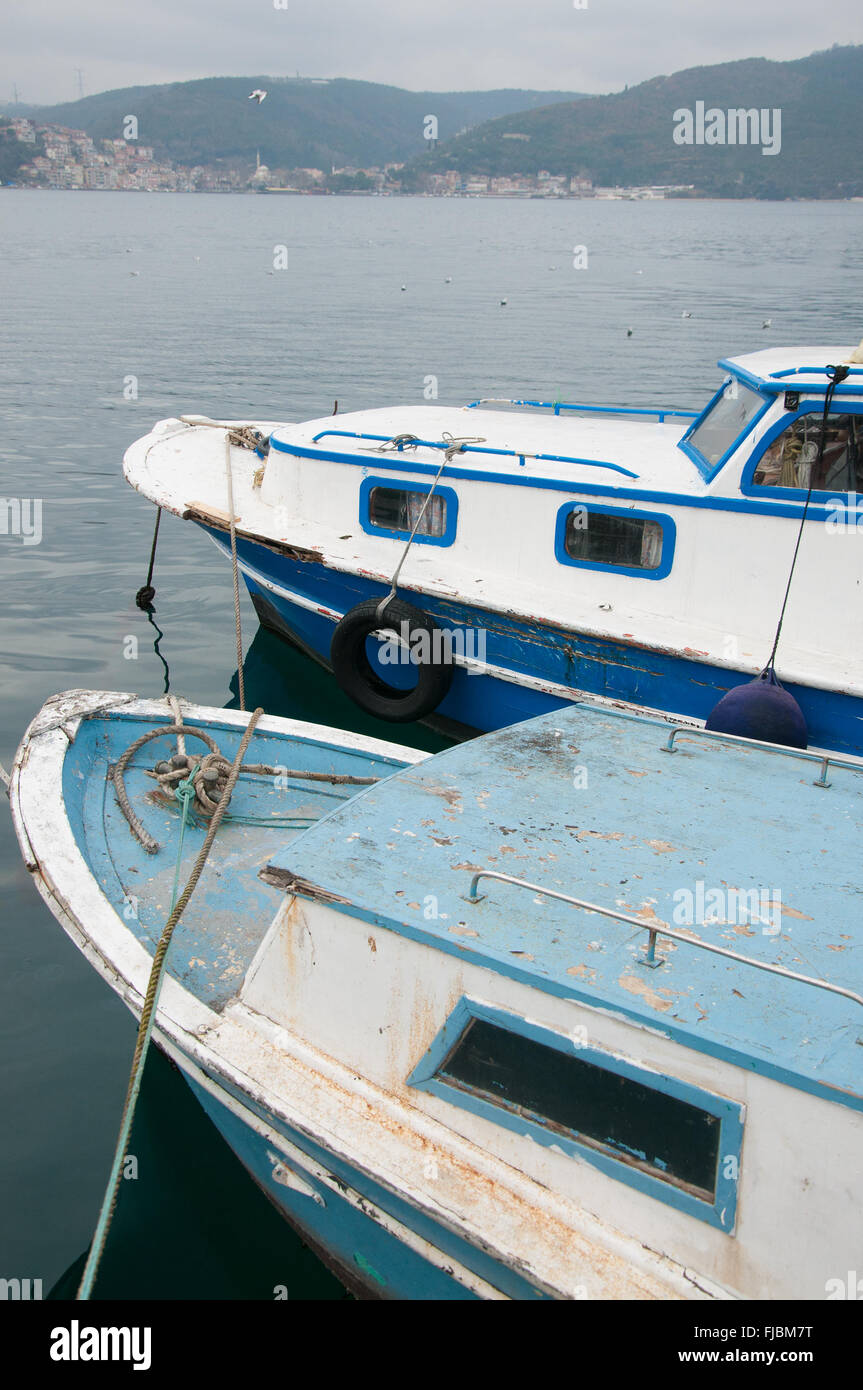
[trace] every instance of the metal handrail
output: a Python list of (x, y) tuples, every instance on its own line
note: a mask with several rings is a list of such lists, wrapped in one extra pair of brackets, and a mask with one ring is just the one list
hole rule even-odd
[[(619, 465), (605, 461), (592, 460), (577, 457), (543, 453), (532, 453), (526, 450), (494, 448), (489, 446), (471, 445), (463, 445), (458, 452), (518, 458), (523, 467), (527, 458), (537, 461), (567, 463), (587, 467), (600, 468), (618, 473), (637, 481), (639, 475)], [(384, 443), (390, 443), (390, 437), (353, 431), (325, 430), (313, 437), (312, 443), (317, 444), (326, 437), (340, 437), (362, 439)], [(449, 447), (444, 441), (437, 441), (417, 439), (409, 447), (424, 447), (438, 449), (445, 449)], [(403, 452), (400, 447), (392, 452)]]
[(685, 725), (677, 726), (671, 730), (668, 740), (662, 751), (673, 753), (677, 751), (674, 747), (674, 741), (678, 734), (695, 735), (705, 738), (758, 748), (763, 751), (820, 763), (821, 767), (821, 776), (813, 781), (813, 785), (822, 789), (830, 787), (831, 783), (825, 779), (829, 766), (845, 768), (852, 771), (863, 772), (863, 761), (853, 761), (802, 749), (796, 749), (788, 746), (707, 729), (700, 726)]
[(658, 417), (660, 423), (664, 422), (666, 416), (693, 419), (698, 419), (699, 412), (657, 408), (614, 407), (590, 405), (557, 401), (549, 402), (524, 399), (500, 398), (481, 398), (466, 405), (463, 409), (472, 409), (489, 404), (494, 404), (545, 409), (552, 409), (557, 416), (562, 409), (582, 413), (591, 413)]
[[(770, 374), (770, 380), (781, 380), (794, 375), (811, 374), (826, 374), (830, 369), (829, 365), (820, 366), (788, 368)], [(848, 375), (863, 375), (863, 367), (849, 366)]]
[(863, 996), (843, 987), (835, 985), (816, 977), (811, 977), (716, 946), (663, 926), (653, 926), (633, 916), (496, 871), (480, 870), (473, 875), (469, 894), (463, 899), (473, 905), (484, 900), (485, 895), (477, 896), (476, 890), (480, 879), (487, 878), (508, 883), (624, 923), (648, 932), (649, 938), (644, 955), (637, 963), (654, 968), (663, 963), (663, 958), (656, 957), (656, 941), (658, 936), (663, 936), (706, 951), (732, 959), (749, 966), (844, 996), (863, 1006)]

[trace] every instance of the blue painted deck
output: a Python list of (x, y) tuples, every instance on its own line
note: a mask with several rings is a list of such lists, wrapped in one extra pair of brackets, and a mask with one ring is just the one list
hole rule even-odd
[[(704, 721), (722, 696), (730, 689), (753, 678), (749, 673), (717, 667), (696, 659), (648, 649), (635, 643), (590, 637), (554, 624), (529, 622), (453, 600), (430, 596), (402, 586), (399, 594), (449, 629), (483, 629), (486, 634), (486, 661), (508, 671), (578, 691)], [(269, 606), (268, 625), (315, 655), (327, 666), (335, 623), (328, 616), (291, 601), (291, 595), (341, 613), (370, 598), (383, 598), (387, 587), (379, 582), (285, 555), (239, 537), (238, 551), (241, 562), (275, 586), (275, 590), (244, 572), (244, 578), (252, 598)], [(451, 689), (436, 712), (473, 729), (488, 731), (566, 707), (563, 698), (491, 676), (472, 675), (457, 667)], [(810, 745), (863, 757), (863, 702), (857, 697), (783, 681), (800, 705), (808, 725)], [(399, 667), (379, 667), (381, 677), (393, 684), (399, 684)], [(225, 534), (202, 526), (226, 554)]]
[[(270, 857), (304, 829), (303, 821), (314, 821), (351, 796), (352, 787), (289, 780), (286, 787), (275, 786), (274, 779), (242, 773), (199, 883), (173, 937), (168, 959), (168, 973), (209, 1007), (219, 1010), (237, 991), (284, 894), (263, 883), (258, 875)], [(137, 737), (156, 725), (152, 720), (116, 715), (85, 720), (65, 758), (63, 787), (67, 813), (78, 843), (100, 887), (141, 944), (152, 954), (171, 909), (181, 818), (179, 802), (167, 802), (145, 771), (177, 750), (175, 735), (154, 740), (139, 750), (126, 772), (126, 787), (134, 810), (161, 847), (155, 856), (145, 852), (121, 812), (108, 769)], [(244, 761), (301, 770), (346, 773), (357, 776), (388, 776), (403, 763), (306, 739), (259, 733), (254, 736)], [(186, 882), (207, 830), (204, 820), (187, 826), (179, 875), (179, 892)], [(205, 727), (229, 760), (235, 755), (243, 730), (188, 720), (192, 726)], [(187, 752), (206, 753), (206, 746), (188, 737)]]
[[(360, 794), (278, 853), (271, 863), (347, 901), (334, 908), (548, 991), (619, 1012), (693, 1047), (863, 1109), (863, 1008), (851, 1000), (674, 942), (659, 943), (666, 962), (654, 971), (639, 964), (647, 933), (497, 881), (481, 883), (482, 903), (466, 903), (472, 868), (488, 868), (697, 935), (713, 944), (862, 992), (860, 848), (863, 825), (863, 775), (847, 768), (830, 768), (828, 789), (816, 788), (819, 762), (691, 733), (678, 737), (675, 753), (667, 753), (668, 725), (581, 705), (455, 747)], [(777, 936), (740, 917), (703, 926), (697, 910), (699, 881), (704, 890), (759, 890), (782, 901)], [(681, 923), (681, 891), (692, 893), (694, 921)]]

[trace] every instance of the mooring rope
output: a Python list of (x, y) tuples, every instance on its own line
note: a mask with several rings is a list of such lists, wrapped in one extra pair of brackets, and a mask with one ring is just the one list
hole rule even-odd
[(116, 1207), (123, 1164), (139, 1094), (144, 1065), (152, 1033), (157, 1003), (163, 979), (167, 952), (174, 931), (198, 883), (223, 816), (239, 775), (243, 758), (263, 710), (259, 708), (252, 713), (236, 753), (224, 791), (214, 813), (186, 886), (173, 907), (160, 937), (154, 956), (141, 1016), (121, 1124), (108, 1183), (103, 1200), (96, 1229), (77, 1295), (78, 1301), (86, 1301), (90, 1298)]
[(785, 615), (816, 477), (824, 456), (830, 408), (837, 386), (849, 375), (849, 368), (845, 366), (828, 366), (826, 370), (829, 378), (829, 384), (825, 394), (820, 443), (816, 459), (810, 465), (809, 484), (798, 531), (796, 543), (789, 572), (784, 596), (774, 638), (772, 650), (765, 671), (773, 670)]
[(172, 734), (192, 736), (198, 738), (207, 745), (212, 753), (221, 753), (215, 742), (204, 730), (180, 724), (162, 726), (143, 735), (127, 748), (113, 768), (112, 777), (120, 807), (130, 826), (148, 854), (156, 854), (161, 847), (144, 828), (132, 807), (125, 786), (124, 775), (130, 759), (140, 748), (153, 739)]
[(234, 602), (236, 646), (237, 652), (239, 702), (241, 711), (245, 711), (245, 700), (239, 578), (233, 491), (231, 456), (231, 431), (227, 430), (225, 438), (225, 446), (228, 502)]
[(152, 607), (152, 602), (155, 596), (155, 590), (152, 584), (153, 573), (162, 512), (162, 508), (158, 507), (151, 549), (147, 579), (145, 585), (138, 590), (136, 596), (136, 605), (144, 611)]
[[(403, 550), (392, 577), (390, 591), (381, 601), (376, 610), (376, 617), (379, 621), (383, 620), (383, 613), (390, 601), (396, 597), (399, 577), (412, 544), (444, 470), (456, 453), (462, 452), (470, 444), (485, 442), (482, 437), (462, 437), (457, 439), (447, 432), (442, 433), (442, 442), (445, 446), (444, 456)], [(399, 446), (415, 447), (413, 442), (418, 437), (410, 435), (400, 435), (380, 446), (375, 450), (382, 453)]]
[(226, 473), (231, 555), (232, 563), (237, 656), (239, 703), (241, 711), (246, 711), (245, 696), (239, 580), (231, 455), (232, 446), (240, 447), (254, 452), (263, 459), (263, 467), (256, 472), (252, 485), (260, 486), (269, 453), (269, 439), (252, 425), (233, 426), (202, 416), (180, 416), (180, 421), (190, 427), (206, 427), (224, 429), (225, 435)]

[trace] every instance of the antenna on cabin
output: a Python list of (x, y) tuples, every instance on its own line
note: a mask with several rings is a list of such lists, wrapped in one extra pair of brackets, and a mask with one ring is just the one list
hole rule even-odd
[(77, 83), (79, 100), (84, 98), (84, 76), (82, 68), (75, 68), (75, 72), (77, 76)]

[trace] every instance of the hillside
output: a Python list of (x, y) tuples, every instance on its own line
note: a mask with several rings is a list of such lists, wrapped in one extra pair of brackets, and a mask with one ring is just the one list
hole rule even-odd
[[(694, 185), (699, 192), (713, 196), (774, 198), (863, 196), (863, 46), (836, 48), (785, 64), (758, 59), (692, 69), (650, 80), (621, 93), (554, 105), (483, 124), (429, 151), (411, 166), (417, 174), (450, 170), (489, 175), (585, 174), (597, 185)], [(736, 108), (781, 109), (781, 148), (769, 157), (750, 145), (680, 145), (673, 142), (674, 112), (680, 108), (694, 110), (698, 101), (725, 111)]]
[[(41, 124), (56, 124), (84, 131), (94, 139), (121, 137), (124, 118), (131, 113), (138, 118), (140, 144), (154, 147), (157, 156), (183, 165), (214, 164), (220, 161), (243, 160), (254, 164), (257, 151), (271, 168), (369, 166), (409, 160), (425, 148), (423, 121), (428, 114), (437, 115), (441, 141), (465, 128), (498, 116), (546, 107), (550, 102), (576, 100), (578, 94), (511, 90), (457, 93), (417, 93), (378, 84), (341, 79), (326, 82), (257, 76), (239, 78), (215, 78), (158, 86), (136, 87), (107, 92), (62, 105), (26, 109), (27, 116)], [(269, 93), (263, 103), (249, 101), (249, 94), (258, 87)], [(6, 108), (7, 113), (25, 114), (24, 108)]]
[(30, 160), (41, 147), (23, 143), (16, 139), (8, 121), (0, 115), (0, 185), (14, 181), (21, 165)]

